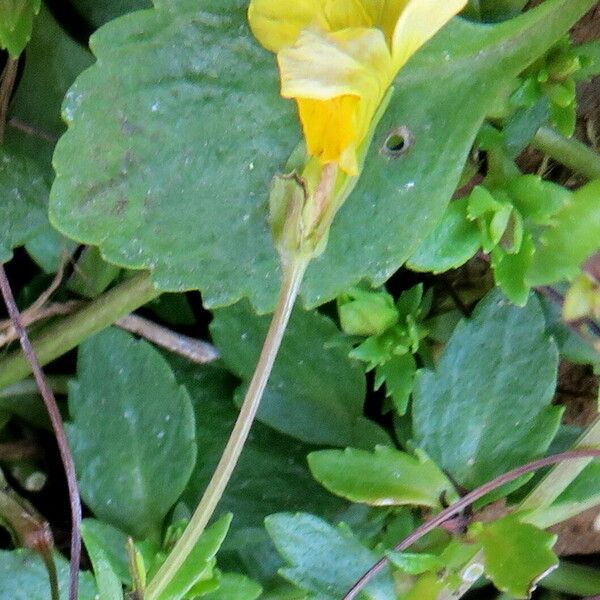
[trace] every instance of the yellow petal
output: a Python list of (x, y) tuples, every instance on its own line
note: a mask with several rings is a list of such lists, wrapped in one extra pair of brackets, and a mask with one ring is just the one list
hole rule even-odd
[(343, 29), (352, 28), (373, 27), (375, 21), (367, 11), (362, 0), (322, 0), (325, 14), (327, 20), (331, 31), (338, 31)]
[(282, 84), (282, 96), (297, 99), (309, 154), (320, 158), (323, 163), (338, 161), (342, 169), (351, 174), (357, 174), (356, 151), (368, 133), (373, 116), (390, 83), (393, 72), (390, 53), (380, 30), (363, 28), (359, 29), (347, 29), (329, 34), (310, 30), (303, 31), (294, 47), (283, 49), (278, 55)]
[[(400, 69), (416, 51), (439, 31), (442, 27), (462, 10), (466, 4), (468, 0), (407, 0), (392, 0), (389, 5), (395, 4), (400, 5), (401, 12), (393, 30), (392, 45), (392, 52), (395, 68)], [(382, 17), (390, 20), (392, 12)], [(386, 26), (390, 25), (392, 21), (387, 21)]]
[(324, 0), (251, 0), (248, 11), (248, 18), (253, 34), (261, 44), (270, 51), (277, 52), (284, 47), (293, 45), (304, 28), (312, 26), (317, 26), (323, 29), (329, 29), (324, 12)]
[(326, 34), (311, 30), (304, 30), (293, 47), (285, 48), (277, 54), (281, 77), (281, 94), (287, 98), (303, 97), (324, 100), (343, 95), (381, 95), (387, 88), (391, 63), (391, 56), (380, 31), (373, 29), (347, 29), (340, 32)]
[[(361, 98), (351, 95), (345, 95), (326, 100), (319, 100), (304, 98), (298, 98), (297, 103), (306, 141), (308, 153), (319, 158), (322, 163), (340, 162), (340, 158), (345, 151), (353, 148), (356, 141), (356, 125), (357, 109)], [(352, 169), (352, 174), (356, 174), (356, 161), (352, 157), (356, 154), (353, 152), (346, 156), (346, 165), (340, 164), (345, 170)]]

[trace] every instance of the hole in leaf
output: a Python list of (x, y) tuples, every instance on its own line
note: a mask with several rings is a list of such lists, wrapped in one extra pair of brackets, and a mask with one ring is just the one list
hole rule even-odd
[(397, 158), (407, 153), (414, 143), (414, 138), (411, 131), (405, 126), (401, 126), (389, 132), (381, 150), (382, 154), (391, 158)]

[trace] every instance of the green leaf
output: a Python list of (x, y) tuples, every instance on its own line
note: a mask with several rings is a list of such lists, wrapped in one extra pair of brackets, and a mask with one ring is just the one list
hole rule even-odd
[[(48, 600), (50, 596), (50, 589), (47, 570), (39, 556), (31, 550), (20, 549), (12, 551), (0, 550), (0, 597), (4, 600)], [(69, 588), (69, 563), (61, 556), (55, 553), (54, 558), (57, 567), (60, 593), (61, 600), (67, 600)], [(84, 571), (80, 576), (80, 586), (78, 600), (95, 600), (96, 592), (91, 575)]]
[(538, 298), (544, 312), (546, 320), (548, 333), (554, 338), (558, 346), (561, 356), (576, 364), (592, 365), (596, 373), (600, 373), (600, 352), (594, 348), (593, 344), (585, 338), (574, 332), (572, 328), (565, 323), (562, 317), (561, 305), (547, 298), (538, 293)]
[(19, 119), (22, 123), (40, 129), (44, 135), (50, 134), (47, 139), (42, 138), (42, 142), (51, 150), (54, 144), (53, 135), (62, 133), (65, 127), (61, 117), (61, 106), (64, 96), (78, 74), (91, 64), (92, 57), (89, 51), (74, 41), (56, 21), (43, 4), (40, 13), (36, 20), (31, 41), (28, 46), (24, 70), (10, 107), (10, 115)]
[(71, 0), (71, 4), (85, 20), (95, 28), (97, 28), (109, 21), (133, 11), (152, 7), (150, 0), (103, 0), (101, 3), (96, 0)]
[(40, 11), (41, 0), (10, 0), (2, 2), (0, 6), (0, 49), (6, 49), (11, 57), (15, 58), (19, 56), (29, 41), (32, 32), (34, 16)]
[(437, 464), (457, 482), (469, 490), (508, 470), (543, 454), (553, 438), (559, 424), (561, 408), (550, 406), (556, 383), (558, 355), (555, 343), (545, 332), (545, 321), (537, 299), (532, 296), (524, 308), (513, 307), (498, 290), (493, 290), (478, 305), (471, 319), (459, 323), (441, 357), (436, 371), (423, 370), (418, 375), (413, 395), (413, 423), (415, 444), (426, 451)]
[(255, 600), (262, 594), (262, 587), (257, 583), (243, 575), (232, 573), (226, 573), (221, 576), (220, 587), (215, 591), (202, 596), (202, 600)]
[[(273, 307), (279, 280), (276, 257), (266, 222), (266, 203), (270, 180), (282, 168), (300, 138), (294, 104), (279, 98), (277, 73), (272, 56), (252, 40), (246, 24), (246, 1), (177, 0), (111, 22), (92, 37), (91, 45), (99, 61), (79, 78), (67, 96), (64, 112), (71, 126), (54, 153), (57, 176), (51, 195), (51, 220), (65, 235), (92, 245), (100, 245), (103, 255), (111, 262), (131, 268), (151, 268), (158, 287), (170, 291), (200, 288), (207, 306), (227, 305), (246, 295), (261, 312)], [(311, 265), (304, 288), (304, 298), (310, 306), (336, 297), (364, 278), (379, 284), (395, 272), (438, 223), (460, 177), (465, 160), (488, 107), (503, 87), (566, 31), (593, 4), (593, 0), (551, 0), (521, 18), (492, 28), (456, 21), (407, 67), (397, 80), (397, 92), (377, 129), (362, 179), (335, 221), (326, 253)], [(390, 131), (406, 123), (417, 141), (409, 152), (396, 160), (379, 154)]]
[(576, 79), (588, 79), (600, 73), (600, 41), (596, 40), (593, 40), (584, 44), (577, 46), (576, 50), (578, 55), (582, 57), (587, 64), (583, 64), (581, 70), (576, 73)]
[(102, 549), (108, 562), (120, 581), (127, 585), (131, 585), (131, 576), (129, 570), (129, 559), (127, 553), (127, 542), (128, 536), (123, 532), (104, 522), (95, 519), (87, 518), (82, 521), (82, 536), (87, 548), (90, 544)]
[[(279, 570), (282, 576), (302, 589), (312, 593), (320, 600), (339, 600), (353, 583), (380, 558), (380, 555), (362, 545), (346, 527), (342, 526), (335, 528), (313, 515), (302, 513), (296, 514), (280, 513), (266, 518), (265, 525), (278, 550), (289, 566)], [(361, 598), (372, 600), (389, 600), (396, 596), (389, 569), (387, 567), (365, 590)]]
[(572, 202), (572, 192), (564, 187), (549, 181), (546, 181), (535, 175), (529, 174), (514, 178), (507, 182), (505, 186), (511, 201), (524, 218), (540, 225), (547, 225), (552, 224), (552, 220), (555, 214)]
[[(296, 309), (292, 316), (258, 413), (259, 420), (282, 432), (310, 443), (340, 446), (351, 445), (356, 421), (362, 414), (365, 392), (365, 377), (360, 365), (347, 357), (351, 347), (347, 341), (328, 348), (328, 342), (340, 333), (330, 319), (317, 313)], [(257, 317), (246, 301), (230, 307), (215, 311), (210, 328), (215, 343), (228, 367), (245, 382), (252, 377), (271, 317)], [(242, 396), (245, 387), (239, 391), (238, 398)]]
[(123, 590), (120, 579), (116, 573), (108, 553), (103, 546), (102, 540), (93, 535), (93, 531), (90, 532), (83, 523), (81, 531), (87, 552), (93, 566), (96, 582), (98, 589), (98, 600), (123, 600)]
[(508, 516), (488, 524), (483, 525), (481, 531), (476, 534), (476, 538), (483, 546), (485, 571), (499, 590), (508, 593), (515, 598), (528, 598), (539, 579), (558, 566), (558, 559), (551, 549), (557, 539), (557, 535), (546, 532), (526, 523), (522, 523), (514, 516)]
[(159, 529), (163, 518), (182, 492), (194, 467), (196, 455), (194, 416), (188, 392), (178, 385), (168, 364), (153, 347), (119, 330), (111, 328), (83, 342), (79, 351), (77, 380), (70, 385), (69, 404), (72, 421), (68, 428), (70, 442), (77, 468), (82, 497), (97, 517), (138, 538)]
[(468, 198), (461, 198), (450, 203), (441, 221), (435, 230), (431, 232), (408, 260), (407, 265), (410, 269), (417, 271), (439, 273), (461, 266), (469, 260), (478, 250), (480, 246), (480, 235), (476, 224), (468, 220), (466, 213)]
[(527, 281), (533, 286), (550, 284), (565, 279), (571, 279), (578, 274), (582, 263), (600, 247), (600, 180), (590, 183), (574, 192), (571, 202), (554, 216), (555, 227), (546, 229), (540, 237), (532, 265), (527, 274)]
[(535, 525), (544, 527), (549, 527), (575, 516), (586, 510), (600, 505), (600, 465), (597, 461), (589, 464), (548, 508), (544, 508), (534, 515)]
[(46, 208), (50, 179), (48, 169), (38, 161), (30, 157), (27, 149), (21, 143), (17, 135), (9, 131), (4, 144), (0, 146), (0, 262), (7, 262), (11, 257), (13, 249), (26, 243), (43, 230), (47, 223)]
[(391, 397), (395, 409), (399, 415), (404, 415), (408, 409), (409, 398), (414, 386), (414, 381), (417, 368), (416, 361), (412, 354), (408, 353), (400, 356), (395, 355), (389, 360), (376, 368), (376, 388), (381, 384), (385, 382), (386, 392), (386, 397)]
[(394, 304), (394, 298), (384, 290), (376, 291), (358, 288), (354, 288), (338, 298), (338, 307), (341, 329), (349, 335), (359, 335), (364, 336), (379, 335), (398, 322), (398, 312)]
[(514, 254), (507, 253), (498, 248), (493, 249), (491, 255), (495, 281), (509, 299), (515, 304), (519, 306), (523, 306), (527, 303), (530, 291), (530, 286), (525, 282), (526, 274), (533, 260), (535, 249), (530, 235), (526, 234), (518, 253)]
[(215, 523), (204, 531), (175, 575), (158, 598), (158, 600), (179, 600), (186, 597), (199, 581), (207, 578), (214, 568), (214, 559), (226, 536), (232, 519), (232, 514), (226, 514)]
[(400, 569), (404, 572), (410, 575), (418, 575), (426, 572), (439, 570), (444, 568), (444, 562), (437, 556), (432, 554), (416, 553), (398, 552), (388, 551), (386, 555), (394, 566)]
[(521, 11), (527, 5), (527, 0), (469, 0), (468, 6), (465, 10), (467, 15), (489, 22), (500, 21), (513, 17)]
[(309, 466), (314, 477), (331, 492), (355, 502), (360, 502), (375, 506), (419, 505), (434, 508), (440, 507), (440, 498), (453, 496), (453, 486), (435, 464), (427, 456), (420, 454), (415, 457), (386, 446), (378, 446), (373, 453), (358, 449), (348, 448), (344, 450), (324, 450), (311, 453), (308, 457)]
[(62, 247), (67, 245), (55, 238), (47, 245), (51, 230), (47, 217), (47, 201), (50, 185), (54, 175), (51, 164), (51, 156), (53, 145), (52, 134), (62, 131), (63, 125), (60, 118), (60, 108), (63, 96), (77, 74), (90, 63), (90, 54), (70, 39), (49, 14), (44, 6), (36, 20), (32, 40), (28, 47), (24, 70), (10, 105), (9, 116), (18, 119), (19, 124), (29, 132), (20, 131), (9, 125), (4, 145), (0, 146), (0, 261), (10, 258), (10, 250), (25, 243), (32, 249), (32, 253), (45, 269), (52, 271)]
[(213, 1), (178, 0), (112, 22), (92, 36), (90, 44), (100, 61), (79, 78), (67, 97), (63, 110), (71, 126), (57, 147), (55, 158), (58, 175), (52, 195), (51, 220), (67, 235), (99, 246), (110, 262), (135, 268), (153, 264), (155, 281), (165, 290), (202, 289), (207, 305), (228, 304), (247, 294), (264, 310), (273, 304), (278, 282), (278, 267), (266, 221), (265, 205), (272, 176), (283, 165), (300, 138), (293, 105), (278, 96), (278, 76), (272, 57), (251, 38), (246, 22), (247, 2), (241, 0)]
[[(236, 529), (261, 526), (266, 515), (282, 510), (305, 510), (329, 517), (343, 510), (346, 504), (328, 493), (314, 481), (306, 465), (306, 456), (313, 448), (281, 434), (260, 423), (255, 423), (238, 465), (219, 505), (219, 512), (232, 512), (235, 516), (232, 528)], [(232, 401), (234, 382), (226, 372), (216, 367), (200, 366), (175, 358), (171, 358), (178, 381), (185, 385), (190, 394), (196, 415), (196, 435), (198, 450), (198, 461), (182, 499), (190, 508), (196, 506), (212, 475), (237, 417), (237, 411)]]
[(78, 259), (73, 272), (67, 283), (67, 288), (74, 293), (87, 298), (94, 298), (100, 295), (116, 278), (120, 272), (119, 268), (104, 261), (96, 247), (87, 247), (83, 251)]

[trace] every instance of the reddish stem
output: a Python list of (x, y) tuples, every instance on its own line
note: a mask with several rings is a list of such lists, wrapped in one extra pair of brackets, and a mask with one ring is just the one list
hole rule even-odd
[(37, 385), (45, 405), (53, 428), (67, 480), (71, 513), (72, 528), (71, 535), (70, 584), (69, 600), (77, 600), (78, 594), (79, 570), (81, 551), (81, 539), (80, 535), (81, 517), (81, 505), (78, 491), (74, 461), (68, 444), (59, 409), (52, 391), (47, 381), (30, 341), (17, 306), (3, 265), (0, 262), (0, 290), (4, 299), (10, 318), (17, 333), (25, 356), (31, 367)]
[[(600, 458), (600, 449), (578, 449), (547, 457), (534, 461), (510, 471), (498, 477), (467, 494), (455, 503), (424, 523), (414, 531), (393, 549), (398, 552), (404, 551), (427, 534), (464, 510), (478, 500), (497, 489), (525, 475), (536, 471), (542, 468), (566, 461), (584, 458)], [(343, 600), (354, 600), (360, 592), (387, 564), (388, 558), (384, 557), (370, 568), (350, 589), (343, 598)]]

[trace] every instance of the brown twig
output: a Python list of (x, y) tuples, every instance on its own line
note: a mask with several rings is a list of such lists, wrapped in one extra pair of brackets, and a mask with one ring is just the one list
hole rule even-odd
[[(63, 278), (65, 266), (68, 258), (66, 254), (60, 259), (57, 271), (52, 281), (46, 290), (25, 310), (21, 314), (21, 321), (25, 327), (29, 326), (37, 321), (56, 316), (70, 314), (78, 305), (78, 303), (70, 302), (45, 306), (54, 292), (58, 289)], [(18, 335), (14, 327), (11, 319), (0, 321), (0, 348), (18, 338)]]
[(7, 118), (8, 108), (12, 92), (17, 76), (19, 59), (9, 57), (0, 76), (0, 144), (3, 142)]
[[(25, 327), (29, 326), (39, 321), (58, 316), (65, 316), (72, 313), (81, 306), (81, 302), (77, 301), (69, 301), (64, 303), (53, 303), (33, 311), (31, 307), (21, 313), (22, 321)], [(0, 321), (0, 348), (19, 338), (19, 336), (11, 321)]]
[(74, 461), (68, 444), (59, 409), (52, 391), (47, 381), (30, 341), (19, 311), (3, 265), (0, 263), (0, 289), (10, 317), (19, 336), (21, 345), (26, 358), (31, 367), (33, 374), (46, 407), (53, 428), (66, 476), (68, 488), (71, 513), (71, 523), (72, 527), (71, 536), (70, 582), (69, 600), (77, 600), (78, 596), (79, 568), (81, 553), (81, 504), (77, 485)]
[[(424, 523), (414, 531), (393, 549), (398, 552), (404, 551), (427, 534), (458, 514), (480, 499), (497, 489), (525, 475), (546, 467), (569, 460), (575, 460), (583, 458), (600, 458), (600, 449), (578, 449), (547, 457), (537, 460), (512, 470), (500, 476), (470, 492), (455, 503)], [(343, 600), (354, 600), (360, 592), (387, 564), (389, 558), (385, 557), (376, 563), (356, 581), (343, 598)]]
[(219, 359), (219, 352), (214, 346), (207, 342), (180, 334), (135, 314), (131, 314), (118, 320), (115, 324), (125, 330), (140, 336), (157, 345), (187, 358), (191, 361), (200, 364), (205, 364)]

